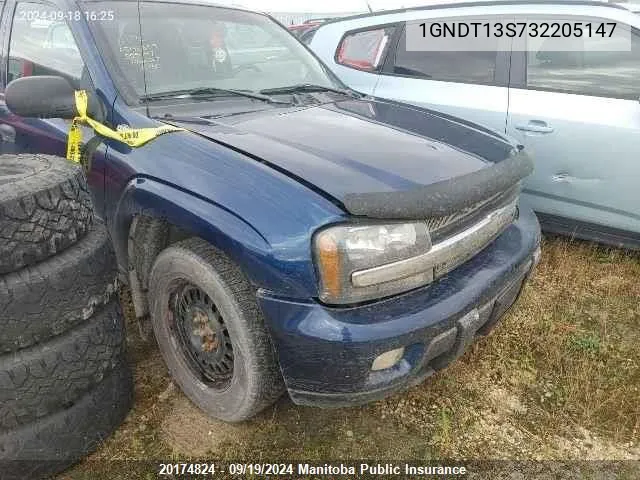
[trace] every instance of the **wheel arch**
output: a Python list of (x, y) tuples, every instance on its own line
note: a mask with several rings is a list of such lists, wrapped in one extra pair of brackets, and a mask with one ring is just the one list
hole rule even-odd
[[(128, 183), (117, 206), (111, 228), (120, 272), (131, 288), (137, 317), (142, 317), (148, 313), (145, 282), (148, 278), (149, 271), (137, 272), (141, 265), (150, 270), (155, 256), (167, 246), (189, 237), (200, 237), (228, 256), (243, 272), (254, 287), (281, 292), (297, 289), (277, 268), (270, 267), (272, 252), (271, 246), (265, 237), (241, 217), (218, 204), (154, 179), (136, 178)], [(133, 258), (142, 251), (149, 258)]]

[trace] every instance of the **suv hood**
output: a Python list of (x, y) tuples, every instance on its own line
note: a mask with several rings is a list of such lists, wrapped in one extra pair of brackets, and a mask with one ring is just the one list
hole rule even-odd
[[(454, 179), (471, 176), (506, 159), (519, 149), (504, 138), (490, 131), (455, 118), (393, 102), (355, 99), (314, 106), (296, 107), (237, 114), (216, 118), (199, 113), (208, 122), (198, 123), (170, 121), (175, 124), (268, 164), (312, 188), (332, 197), (353, 213), (384, 218), (387, 214), (373, 215), (365, 210), (356, 212), (348, 207), (359, 195), (415, 193), (428, 186), (441, 185)], [(417, 216), (423, 216), (426, 212), (420, 211)]]

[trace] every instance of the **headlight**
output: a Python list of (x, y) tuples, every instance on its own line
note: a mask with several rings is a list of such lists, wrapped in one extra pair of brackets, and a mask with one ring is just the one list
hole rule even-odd
[(320, 298), (324, 303), (339, 304), (353, 303), (388, 296), (433, 282), (433, 271), (408, 272), (404, 271), (397, 275), (385, 275), (380, 282), (354, 285), (352, 274), (357, 271), (369, 269), (414, 257), (431, 249), (431, 242), (426, 222), (394, 223), (374, 225), (341, 225), (327, 228), (315, 235), (314, 242), (315, 257), (320, 279)]
[(426, 222), (358, 225), (337, 225), (321, 231), (314, 237), (314, 253), (320, 281), (319, 296), (322, 301), (329, 304), (346, 304), (386, 297), (428, 284), (448, 273), (474, 256), (488, 245), (517, 218), (517, 197), (505, 205), (492, 211), (466, 229), (453, 234), (432, 245)]

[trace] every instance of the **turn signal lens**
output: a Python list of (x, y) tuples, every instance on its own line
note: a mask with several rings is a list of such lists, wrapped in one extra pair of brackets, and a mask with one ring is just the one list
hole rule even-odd
[(325, 280), (323, 284), (323, 295), (332, 297), (336, 297), (340, 295), (342, 277), (340, 273), (340, 262), (338, 250), (338, 246), (332, 235), (328, 234), (320, 237), (317, 242), (318, 248), (318, 260), (321, 271), (324, 272), (323, 277)]

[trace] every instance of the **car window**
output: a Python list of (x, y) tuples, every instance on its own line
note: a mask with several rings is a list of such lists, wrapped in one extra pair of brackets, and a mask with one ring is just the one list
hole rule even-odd
[(498, 49), (498, 39), (494, 38), (496, 48), (489, 51), (407, 51), (406, 28), (402, 34), (397, 47), (392, 68), (393, 74), (425, 79), (454, 82), (485, 84), (496, 84), (496, 77)]
[(109, 1), (90, 4), (95, 8), (114, 11), (114, 21), (90, 22), (99, 48), (107, 62), (114, 65), (115, 77), (132, 90), (133, 98), (195, 89), (212, 88), (259, 91), (305, 83), (317, 84), (323, 86), (337, 86), (334, 78), (318, 60), (284, 28), (267, 16), (247, 11), (209, 5), (181, 4), (147, 1), (137, 2)]
[[(530, 39), (527, 56), (526, 84), (528, 88), (539, 89), (586, 95), (637, 99), (640, 95), (640, 37), (636, 31), (631, 31), (631, 48), (629, 52), (628, 41), (619, 37), (615, 39), (579, 38), (573, 39), (572, 51), (556, 51), (559, 47), (554, 48), (553, 39)], [(606, 52), (602, 46), (602, 41), (608, 42)]]
[(8, 81), (24, 76), (39, 75), (61, 75), (73, 81), (81, 79), (84, 66), (81, 56), (68, 26), (64, 21), (50, 20), (59, 18), (57, 9), (43, 4), (27, 3), (18, 3), (13, 20), (10, 39), (8, 70)]
[(376, 26), (374, 28), (347, 33), (339, 44), (336, 54), (336, 59), (337, 63), (356, 69), (368, 71), (376, 71), (380, 69), (383, 64), (392, 39), (396, 26)]

